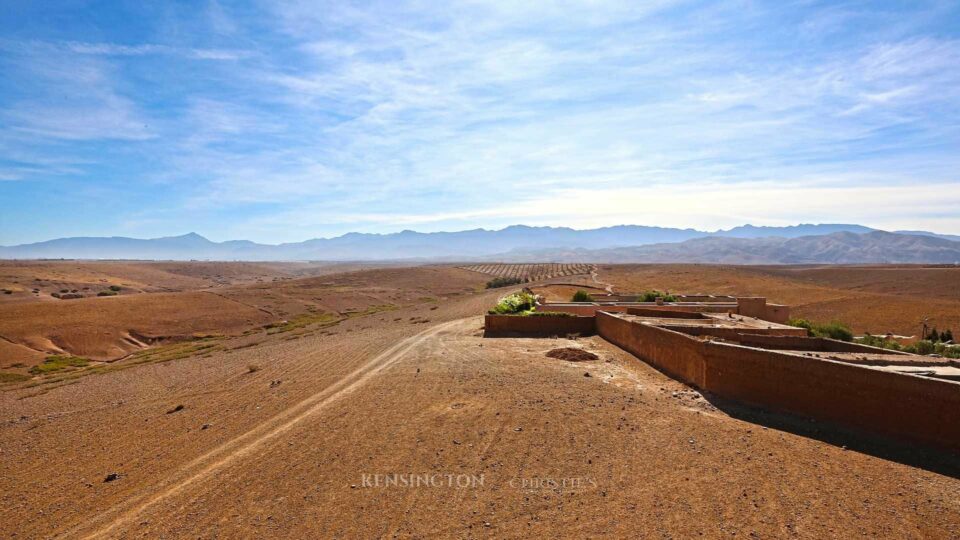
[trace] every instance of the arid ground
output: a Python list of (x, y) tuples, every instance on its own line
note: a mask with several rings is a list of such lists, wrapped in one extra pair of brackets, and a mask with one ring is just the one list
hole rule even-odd
[[(0, 308), (0, 435), (0, 536), (19, 538), (270, 538), (799, 537), (957, 538), (960, 534), (960, 465), (956, 457), (903, 446), (816, 423), (754, 410), (700, 395), (599, 338), (483, 339), (481, 314), (507, 289), (483, 290), (489, 275), (449, 265), (402, 268), (359, 265), (208, 263), (80, 263), (68, 262), (0, 263), (0, 288), (12, 289)], [(585, 285), (624, 291), (658, 288), (673, 291), (754, 294), (794, 306), (799, 316), (849, 322), (857, 331), (915, 333), (921, 315), (940, 327), (960, 330), (960, 269), (914, 267), (817, 267), (600, 266), (591, 274), (552, 277), (559, 295)], [(587, 349), (599, 358), (578, 362), (545, 356), (560, 346)], [(57, 300), (51, 293), (86, 288), (88, 298)], [(117, 296), (94, 296), (119, 285)]]

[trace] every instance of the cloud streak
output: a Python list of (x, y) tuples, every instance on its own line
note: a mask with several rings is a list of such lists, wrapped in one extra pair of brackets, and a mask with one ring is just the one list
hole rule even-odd
[[(169, 233), (162, 225), (190, 220), (193, 228), (219, 238), (245, 236), (264, 241), (296, 240), (351, 230), (386, 232), (413, 225), (426, 229), (530, 223), (593, 226), (626, 222), (706, 227), (810, 221), (849, 221), (850, 212), (833, 200), (863, 199), (877, 211), (863, 213), (863, 222), (876, 227), (917, 228), (926, 223), (943, 232), (960, 232), (960, 219), (950, 218), (943, 194), (960, 189), (958, 146), (960, 139), (960, 40), (957, 10), (938, 4), (828, 7), (806, 2), (773, 7), (738, 3), (652, 2), (454, 3), (450, 5), (292, 1), (237, 6), (211, 2), (202, 18), (153, 20), (153, 38), (139, 43), (118, 30), (93, 39), (82, 34), (34, 43), (30, 53), (0, 47), (0, 59), (15, 66), (16, 80), (41, 90), (28, 96), (0, 87), (12, 105), (0, 113), (0, 122), (26, 145), (81, 160), (76, 180), (96, 182), (97, 170), (130, 180), (122, 185), (155, 203), (117, 218), (116, 224), (149, 223), (149, 229), (123, 229), (128, 234)], [(0, 170), (26, 184), (44, 176), (0, 164)], [(58, 99), (63, 88), (72, 88), (68, 100)], [(193, 33), (171, 32), (189, 24)]]

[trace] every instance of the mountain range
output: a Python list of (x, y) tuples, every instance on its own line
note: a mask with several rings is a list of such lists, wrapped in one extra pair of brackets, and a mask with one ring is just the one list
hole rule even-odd
[(506, 262), (532, 262), (536, 261), (618, 263), (664, 263), (668, 262), (730, 264), (912, 264), (924, 263), (960, 264), (960, 242), (933, 236), (872, 231), (867, 233), (837, 232), (832, 234), (804, 236), (792, 238), (778, 237), (737, 238), (715, 237), (698, 238), (676, 243), (664, 243), (630, 247), (598, 249), (568, 249), (518, 250), (498, 258)]
[(798, 263), (923, 262), (950, 263), (960, 261), (960, 236), (942, 235), (921, 231), (886, 232), (855, 224), (802, 224), (788, 227), (765, 227), (748, 225), (712, 232), (684, 229), (629, 225), (580, 230), (563, 227), (535, 227), (516, 225), (497, 230), (477, 229), (453, 232), (422, 233), (408, 230), (389, 234), (348, 233), (342, 236), (273, 245), (241, 240), (213, 242), (196, 233), (152, 239), (138, 239), (122, 237), (73, 237), (0, 248), (0, 259), (66, 258), (71, 259), (237, 260), (322, 260), (326, 261), (401, 260), (454, 260), (638, 262), (715, 262), (749, 264)]

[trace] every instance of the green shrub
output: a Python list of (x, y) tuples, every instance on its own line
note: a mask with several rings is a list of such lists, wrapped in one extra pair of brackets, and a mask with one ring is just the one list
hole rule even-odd
[(857, 339), (857, 342), (867, 345), (881, 347), (885, 349), (898, 350), (915, 354), (925, 355), (936, 354), (947, 358), (960, 359), (960, 347), (947, 345), (947, 344), (930, 340), (921, 340), (913, 344), (903, 346), (894, 340), (889, 340), (868, 334), (862, 338)]
[(903, 348), (901, 344), (895, 340), (887, 339), (883, 337), (866, 334), (865, 336), (856, 340), (859, 343), (869, 346), (894, 350), (900, 350)]
[(813, 329), (813, 324), (808, 320), (800, 318), (790, 318), (787, 322), (788, 325), (800, 328), (806, 329), (809, 337), (813, 337), (815, 335)]
[(510, 294), (501, 299), (500, 302), (489, 311), (490, 314), (515, 314), (531, 310), (535, 307), (536, 298), (533, 294), (526, 291)]
[(664, 302), (676, 302), (677, 300), (676, 296), (668, 293), (656, 290), (652, 290), (641, 293), (638, 297), (637, 302), (655, 302), (658, 297), (662, 298)]
[(111, 285), (108, 289), (114, 292), (119, 292), (121, 289), (121, 287), (117, 285)]
[(116, 296), (118, 293), (115, 291), (109, 290), (105, 290), (107, 291), (102, 291), (98, 292), (97, 296), (102, 297), (112, 296)]
[(853, 334), (849, 327), (842, 323), (835, 321), (828, 323), (814, 323), (806, 319), (794, 318), (788, 321), (789, 325), (801, 328), (806, 328), (809, 337), (816, 337), (829, 338), (844, 341), (853, 341)]
[(68, 355), (51, 355), (46, 357), (42, 363), (33, 367), (29, 370), (33, 375), (49, 373), (62, 370), (69, 367), (84, 367), (88, 365), (90, 361), (85, 358)]
[(573, 295), (571, 301), (576, 302), (592, 302), (592, 297), (585, 291), (581, 290), (577, 290)]
[(853, 341), (853, 334), (849, 327), (839, 322), (834, 321), (826, 324), (815, 325), (814, 331), (821, 337), (826, 337), (837, 340), (846, 341)]
[(0, 384), (9, 383), (21, 382), (30, 379), (30, 376), (24, 374), (8, 372), (0, 372)]
[(524, 281), (520, 278), (498, 277), (487, 282), (486, 287), (487, 289), (504, 287), (519, 284)]
[(937, 350), (937, 345), (935, 342), (928, 340), (921, 340), (905, 348), (906, 351), (922, 355), (934, 354)]

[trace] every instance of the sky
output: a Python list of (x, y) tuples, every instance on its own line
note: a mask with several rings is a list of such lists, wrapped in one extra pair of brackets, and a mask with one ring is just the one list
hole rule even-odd
[(160, 237), (195, 231), (213, 240), (246, 239), (273, 244), (357, 232), (426, 231), (499, 228), (516, 223), (587, 228), (625, 223), (716, 230), (744, 224), (857, 223), (888, 230), (917, 229), (960, 235), (960, 2), (735, 1), (339, 2), (269, 0), (260, 2), (5, 1), (0, 18), (0, 246), (68, 236)]

